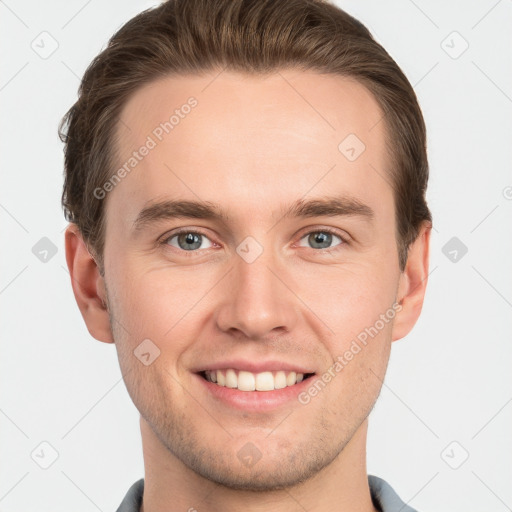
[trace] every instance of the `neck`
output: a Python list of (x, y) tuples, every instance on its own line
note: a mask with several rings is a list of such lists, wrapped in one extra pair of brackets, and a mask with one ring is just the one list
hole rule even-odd
[(206, 479), (191, 470), (169, 452), (156, 436), (148, 424), (141, 418), (141, 430), (143, 445), (145, 476), (143, 504), (139, 512), (166, 512), (171, 509), (193, 512), (197, 509), (203, 512), (232, 512), (242, 510), (249, 512), (265, 511), (270, 509), (276, 512), (296, 510), (321, 511), (368, 512), (377, 512), (371, 500), (366, 467), (366, 443), (368, 420), (363, 422), (347, 445), (335, 459), (312, 478), (298, 485), (285, 490), (265, 492), (244, 491), (231, 489)]

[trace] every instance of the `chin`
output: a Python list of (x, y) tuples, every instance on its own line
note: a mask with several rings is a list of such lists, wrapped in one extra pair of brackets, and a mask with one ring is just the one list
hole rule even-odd
[[(242, 450), (232, 450), (235, 440), (231, 440), (225, 449), (213, 449), (207, 446), (200, 446), (197, 438), (195, 443), (187, 442), (177, 443), (175, 437), (165, 443), (170, 451), (190, 470), (207, 480), (224, 487), (235, 490), (258, 492), (278, 491), (294, 487), (312, 478), (335, 459), (342, 450), (343, 446), (325, 444), (324, 440), (312, 439), (304, 441), (300, 444), (296, 442), (268, 442), (263, 445), (263, 453), (259, 453), (250, 463), (245, 463)], [(249, 446), (254, 450), (258, 450), (250, 441), (241, 443), (237, 440), (236, 445)]]
[[(319, 460), (311, 461), (301, 460), (300, 464), (291, 464), (287, 461), (285, 465), (282, 458), (274, 463), (268, 463), (258, 469), (253, 468), (240, 471), (235, 470), (240, 466), (235, 456), (235, 463), (226, 465), (209, 465), (202, 463), (188, 467), (204, 478), (218, 485), (235, 490), (257, 492), (277, 491), (291, 488), (310, 479), (331, 461), (324, 462)], [(261, 460), (257, 465), (263, 464)]]

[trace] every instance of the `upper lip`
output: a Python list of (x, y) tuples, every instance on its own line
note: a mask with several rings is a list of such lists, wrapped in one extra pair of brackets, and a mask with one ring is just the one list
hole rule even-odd
[(252, 361), (241, 359), (232, 359), (209, 363), (192, 369), (193, 372), (198, 373), (203, 371), (231, 369), (246, 371), (257, 374), (266, 371), (292, 371), (305, 374), (314, 372), (311, 368), (305, 365), (295, 363), (287, 361), (269, 360), (261, 361)]

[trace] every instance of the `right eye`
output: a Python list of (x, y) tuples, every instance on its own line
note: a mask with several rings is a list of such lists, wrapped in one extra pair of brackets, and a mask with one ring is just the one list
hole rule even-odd
[(200, 232), (188, 230), (183, 230), (166, 237), (162, 242), (162, 243), (184, 251), (194, 252), (201, 247), (203, 241), (208, 241), (209, 245), (201, 248), (205, 249), (212, 247), (212, 244), (206, 236), (206, 235)]

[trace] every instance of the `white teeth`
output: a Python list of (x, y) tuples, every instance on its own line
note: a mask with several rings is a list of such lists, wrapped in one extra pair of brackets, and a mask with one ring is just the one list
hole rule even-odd
[(261, 391), (269, 391), (274, 390), (274, 378), (271, 372), (263, 372), (256, 375), (255, 384), (256, 390)]
[(287, 386), (290, 386), (296, 383), (296, 373), (294, 372), (290, 372), (287, 376), (286, 380)]
[(209, 370), (205, 372), (206, 379), (211, 382), (216, 383), (220, 386), (224, 386), (230, 388), (237, 388), (242, 391), (269, 391), (281, 389), (302, 382), (305, 374), (301, 373), (280, 371), (274, 372), (266, 371), (255, 374), (251, 372), (241, 370), (237, 372), (234, 368), (225, 370)]
[(286, 379), (286, 375), (284, 371), (279, 371), (275, 373), (274, 382), (274, 388), (277, 389), (281, 389), (286, 387), (287, 385)]
[(252, 373), (245, 371), (240, 371), (238, 375), (238, 389), (244, 391), (255, 391), (255, 377)]
[(233, 369), (229, 369), (226, 371), (225, 382), (226, 387), (232, 388), (236, 388), (237, 386), (237, 377), (236, 373)]

